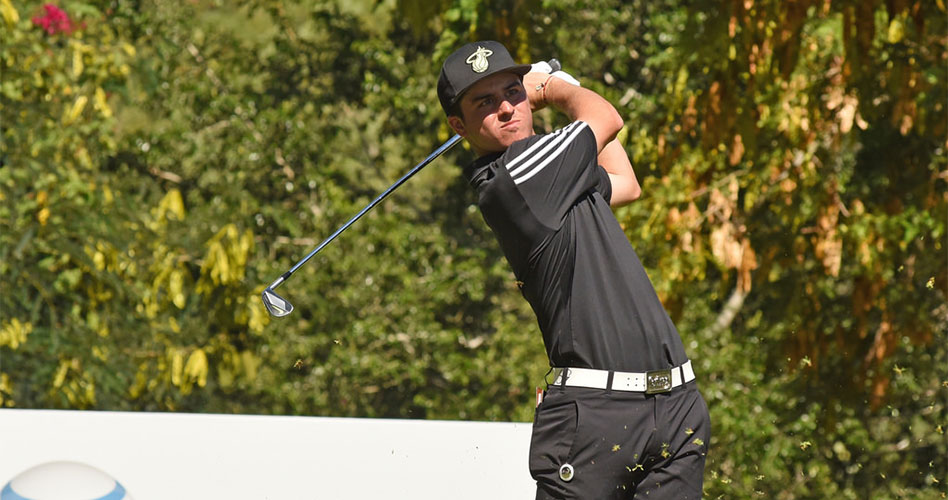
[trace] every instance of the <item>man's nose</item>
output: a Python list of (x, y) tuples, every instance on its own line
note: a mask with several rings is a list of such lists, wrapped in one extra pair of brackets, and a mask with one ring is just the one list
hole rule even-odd
[(511, 114), (514, 110), (514, 106), (509, 100), (505, 99), (500, 102), (498, 110), (499, 113), (504, 114)]

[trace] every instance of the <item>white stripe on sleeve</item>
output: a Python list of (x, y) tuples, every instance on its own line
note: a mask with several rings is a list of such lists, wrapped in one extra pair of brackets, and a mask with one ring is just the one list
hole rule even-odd
[[(562, 137), (555, 141), (544, 149), (544, 152), (555, 145), (559, 146), (555, 151), (526, 173), (518, 178), (514, 179), (515, 184), (520, 184), (529, 179), (538, 173), (562, 153), (572, 142), (588, 125), (584, 122), (574, 122), (579, 124), (568, 136)], [(542, 155), (538, 154), (532, 158), (530, 162), (521, 167), (518, 171), (528, 167), (536, 162), (536, 160)], [(513, 178), (517, 173), (511, 172)]]
[[(552, 133), (545, 136), (534, 144), (518, 155), (514, 159), (507, 163), (506, 168), (511, 171), (511, 176), (515, 175), (528, 166), (528, 164), (518, 169), (514, 169), (518, 163), (524, 160), (528, 160), (527, 164), (535, 160), (536, 157), (541, 156), (552, 147), (555, 145), (556, 141), (560, 140), (573, 128), (580, 122), (574, 122), (566, 127), (557, 130)], [(548, 145), (534, 155), (534, 151), (553, 139), (554, 144)]]

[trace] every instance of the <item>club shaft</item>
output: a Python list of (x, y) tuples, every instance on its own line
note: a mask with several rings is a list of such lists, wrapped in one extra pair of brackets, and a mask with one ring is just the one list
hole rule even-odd
[(272, 290), (284, 282), (303, 265), (366, 213), (379, 203), (400, 186), (427, 165), (442, 154), (458, 143), (461, 139), (460, 135), (455, 135), (439, 147), (421, 162), (414, 167), (338, 229), (267, 288)]

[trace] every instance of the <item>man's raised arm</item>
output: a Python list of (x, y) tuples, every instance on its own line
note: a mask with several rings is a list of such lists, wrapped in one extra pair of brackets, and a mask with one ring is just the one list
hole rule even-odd
[(596, 137), (597, 145), (597, 153), (613, 140), (623, 125), (621, 117), (611, 103), (594, 92), (545, 73), (531, 72), (524, 75), (523, 84), (533, 109), (543, 109), (547, 104), (563, 112), (572, 120), (580, 120), (588, 124)]

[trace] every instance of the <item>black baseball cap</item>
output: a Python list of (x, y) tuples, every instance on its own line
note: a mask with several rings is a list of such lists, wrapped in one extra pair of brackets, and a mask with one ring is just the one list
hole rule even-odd
[(501, 43), (494, 41), (480, 41), (466, 44), (451, 54), (445, 61), (442, 67), (437, 88), (439, 99), (446, 114), (459, 101), (461, 97), (468, 89), (479, 81), (491, 75), (501, 72), (512, 72), (517, 74), (521, 77), (531, 70), (531, 65), (522, 65), (516, 64), (507, 49)]

